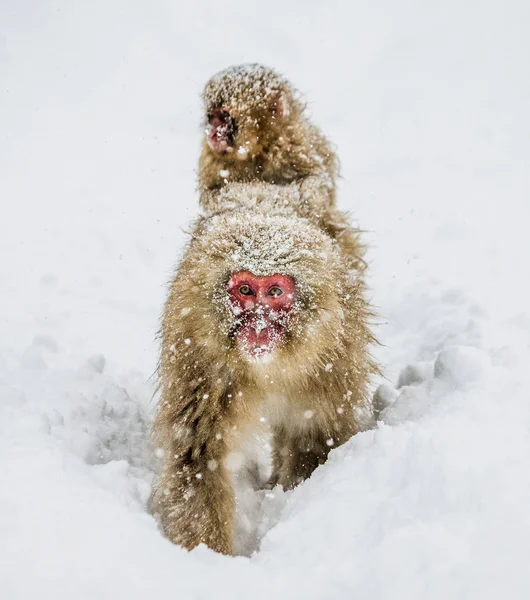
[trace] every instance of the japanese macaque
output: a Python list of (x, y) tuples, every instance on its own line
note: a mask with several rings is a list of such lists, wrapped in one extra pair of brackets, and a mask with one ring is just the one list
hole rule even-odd
[(368, 390), (369, 377), (378, 371), (368, 352), (373, 339), (368, 324), (371, 314), (364, 297), (362, 277), (353, 278), (338, 244), (312, 222), (291, 213), (269, 215), (256, 208), (252, 212), (231, 210), (200, 221), (171, 284), (162, 319), (159, 375), (161, 395), (153, 431), (164, 464), (153, 490), (151, 506), (168, 538), (190, 550), (202, 542), (219, 553), (233, 554), (234, 472), (245, 467), (245, 448), (249, 440), (264, 432), (271, 435), (272, 473), (269, 485), (281, 484), (287, 490), (307, 478), (326, 458), (329, 451), (372, 424), (373, 413)]
[(347, 216), (335, 206), (335, 183), (339, 170), (337, 157), (324, 136), (308, 119), (298, 93), (286, 79), (271, 69), (257, 64), (233, 66), (212, 77), (205, 87), (203, 95), (205, 114), (203, 147), (199, 165), (199, 184), (201, 205), (207, 214), (226, 210), (226, 199), (221, 191), (228, 184), (233, 185), (263, 182), (263, 187), (274, 187), (275, 203), (281, 206), (290, 205), (298, 214), (311, 220), (338, 242), (352, 268), (358, 270), (365, 265), (359, 252), (358, 233), (350, 226)]

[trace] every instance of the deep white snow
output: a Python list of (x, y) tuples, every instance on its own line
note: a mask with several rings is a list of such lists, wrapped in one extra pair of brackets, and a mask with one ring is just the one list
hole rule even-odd
[[(0, 583), (1, 599), (99, 600), (128, 598), (231, 599), (527, 599), (530, 593), (530, 301), (528, 228), (530, 191), (530, 4), (525, 0), (377, 1), (182, 2), (125, 0), (1, 0), (0, 9)], [(154, 337), (168, 279), (184, 239), (183, 231), (197, 212), (195, 172), (200, 136), (200, 90), (208, 77), (229, 64), (260, 61), (285, 73), (306, 94), (313, 117), (337, 145), (342, 164), (340, 202), (368, 232), (371, 294), (379, 314), (377, 355), (388, 374), (378, 397), (390, 405), (382, 412), (380, 425), (331, 453), (330, 460), (294, 492), (248, 493), (241, 501), (241, 539), (250, 547), (261, 538), (261, 550), (250, 557), (222, 557), (203, 547), (189, 553), (163, 539), (145, 510), (153, 464), (145, 443), (152, 413), (157, 346)]]

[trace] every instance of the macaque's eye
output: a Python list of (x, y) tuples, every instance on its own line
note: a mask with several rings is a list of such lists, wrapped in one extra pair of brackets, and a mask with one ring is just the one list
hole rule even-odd
[(246, 285), (242, 285), (239, 289), (239, 292), (243, 295), (248, 295), (246, 296), (253, 295), (254, 295), (254, 293), (250, 286)]
[(215, 124), (219, 125), (227, 123), (231, 121), (231, 116), (229, 112), (223, 108), (212, 108), (207, 114), (208, 121), (211, 123), (215, 122)]
[(283, 290), (279, 287), (278, 286), (274, 286), (272, 287), (271, 287), (267, 294), (268, 295), (274, 297), (278, 297), (282, 295), (283, 294)]

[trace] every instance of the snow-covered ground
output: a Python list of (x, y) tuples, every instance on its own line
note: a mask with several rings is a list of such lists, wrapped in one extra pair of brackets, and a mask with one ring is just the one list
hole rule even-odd
[[(530, 287), (528, 220), (530, 216), (530, 5), (527, 0), (426, 2), (274, 1), (265, 3), (98, 0), (4, 0), (0, 1), (0, 594), (1, 600), (157, 598), (202, 599), (292, 598), (451, 599), (526, 598), (530, 597)], [(368, 232), (371, 294), (379, 315), (377, 354), (388, 377), (381, 394), (396, 401), (382, 414), (380, 426), (332, 452), (329, 462), (291, 494), (275, 492), (249, 498), (242, 524), (262, 538), (260, 551), (249, 557), (228, 558), (201, 547), (189, 553), (163, 539), (145, 508), (153, 467), (147, 446), (157, 349), (154, 338), (167, 281), (197, 207), (195, 171), (199, 148), (200, 90), (207, 77), (229, 64), (259, 60), (285, 73), (306, 93), (314, 119), (337, 145), (342, 164), (340, 202)]]

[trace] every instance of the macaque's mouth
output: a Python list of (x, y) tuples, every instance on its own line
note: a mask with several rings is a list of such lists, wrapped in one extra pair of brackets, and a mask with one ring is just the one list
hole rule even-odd
[(259, 322), (248, 322), (241, 325), (238, 329), (236, 335), (237, 342), (239, 347), (242, 352), (251, 358), (259, 358), (271, 354), (276, 350), (283, 345), (285, 334), (284, 328), (280, 325), (276, 323), (267, 323)]
[(233, 152), (233, 140), (230, 136), (214, 131), (213, 133), (209, 133), (207, 140), (208, 144), (212, 150), (220, 154), (225, 154)]

